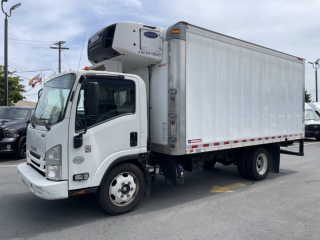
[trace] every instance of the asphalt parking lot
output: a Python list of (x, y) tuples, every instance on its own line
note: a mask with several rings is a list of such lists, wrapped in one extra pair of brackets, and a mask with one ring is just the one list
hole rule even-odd
[[(269, 174), (266, 180), (257, 182), (242, 178), (238, 175), (236, 166), (224, 166), (218, 163), (213, 170), (187, 174), (184, 185), (175, 187), (166, 185), (162, 178), (153, 185), (151, 197), (143, 199), (139, 206), (133, 212), (123, 215), (114, 217), (107, 214), (98, 206), (94, 194), (79, 196), (61, 200), (47, 201), (34, 196), (19, 179), (15, 165), (24, 161), (4, 156), (0, 156), (0, 239), (140, 239), (273, 239), (320, 239), (320, 142), (312, 139), (305, 139), (305, 157), (286, 155), (281, 155), (280, 174)], [(299, 151), (295, 145), (287, 149)]]

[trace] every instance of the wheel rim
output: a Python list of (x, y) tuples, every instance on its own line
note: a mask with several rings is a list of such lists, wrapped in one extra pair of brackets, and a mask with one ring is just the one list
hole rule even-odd
[(268, 163), (267, 156), (263, 153), (262, 153), (257, 157), (256, 166), (257, 172), (261, 175), (265, 174), (265, 173), (267, 170)]
[(109, 188), (109, 196), (114, 205), (121, 206), (125, 206), (131, 203), (135, 198), (137, 194), (139, 188), (139, 184), (137, 179), (135, 175), (131, 173), (127, 172), (125, 172), (116, 176), (112, 181)]

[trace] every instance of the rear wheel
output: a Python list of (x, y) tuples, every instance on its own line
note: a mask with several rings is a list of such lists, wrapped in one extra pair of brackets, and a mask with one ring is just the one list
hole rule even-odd
[(270, 163), (270, 157), (268, 151), (264, 148), (255, 148), (250, 151), (246, 159), (246, 171), (248, 175), (248, 177), (254, 180), (262, 180), (266, 178), (268, 174)]
[(315, 137), (316, 139), (316, 140), (320, 141), (320, 135), (319, 137)]
[(136, 207), (142, 198), (144, 194), (145, 188), (145, 181), (144, 176), (140, 168), (133, 164), (129, 163), (125, 163), (117, 166), (113, 169), (110, 172), (102, 184), (99, 190), (97, 195), (98, 201), (102, 208), (110, 214), (115, 215), (123, 214), (132, 210)]
[(246, 168), (246, 163), (247, 151), (242, 151), (242, 153), (241, 151), (237, 157), (237, 167), (239, 175), (243, 177), (244, 178), (248, 178), (248, 176)]
[(15, 157), (21, 159), (26, 158), (26, 136), (21, 136), (18, 141), (17, 148), (15, 153)]

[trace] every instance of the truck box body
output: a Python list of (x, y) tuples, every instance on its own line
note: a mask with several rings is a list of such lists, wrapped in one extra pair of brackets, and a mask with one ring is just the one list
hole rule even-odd
[[(304, 125), (303, 118), (304, 106), (303, 102), (304, 90), (304, 63), (303, 59), (240, 40), (182, 22), (162, 30), (163, 41), (162, 46), (162, 61), (153, 65), (150, 79), (148, 72), (148, 67), (129, 69), (125, 72), (138, 75), (145, 81), (148, 89), (150, 84), (151, 97), (150, 101), (151, 109), (151, 150), (157, 152), (173, 155), (178, 155), (275, 142), (298, 139), (304, 136)], [(171, 34), (171, 29), (180, 29), (180, 35)]]

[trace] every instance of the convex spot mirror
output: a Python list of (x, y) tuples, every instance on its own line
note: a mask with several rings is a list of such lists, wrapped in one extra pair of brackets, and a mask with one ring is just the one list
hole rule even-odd
[(85, 97), (86, 109), (86, 115), (89, 116), (93, 116), (98, 115), (99, 103), (100, 88), (98, 83), (96, 82), (88, 82), (86, 86), (86, 93)]

